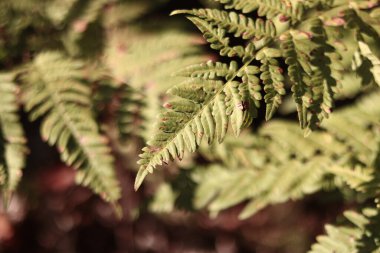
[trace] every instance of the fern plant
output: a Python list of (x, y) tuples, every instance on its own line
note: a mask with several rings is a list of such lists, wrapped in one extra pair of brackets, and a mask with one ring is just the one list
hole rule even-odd
[[(215, 139), (222, 142), (230, 125), (235, 135), (239, 135), (242, 129), (252, 123), (257, 116), (257, 110), (263, 96), (266, 106), (266, 120), (270, 119), (278, 108), (288, 88), (296, 105), (301, 128), (305, 129), (305, 135), (318, 128), (323, 120), (330, 116), (334, 103), (334, 95), (337, 90), (337, 82), (342, 64), (344, 70), (351, 66), (340, 61), (341, 45), (356, 49), (358, 60), (353, 62), (353, 68), (360, 75), (364, 69), (359, 70), (366, 62), (372, 66), (365, 75), (374, 83), (377, 78), (377, 56), (371, 51), (378, 50), (376, 43), (379, 38), (376, 18), (370, 15), (376, 12), (376, 7), (371, 7), (366, 12), (361, 5), (348, 2), (329, 2), (317, 1), (293, 2), (289, 1), (285, 4), (281, 1), (247, 1), (220, 1), (227, 10), (207, 9), (179, 10), (171, 14), (186, 14), (188, 18), (202, 33), (212, 49), (218, 50), (220, 55), (226, 57), (226, 62), (212, 62), (188, 67), (176, 74), (185, 77), (184, 81), (169, 90), (176, 98), (164, 105), (168, 110), (162, 113), (158, 126), (159, 131), (143, 150), (140, 162), (141, 166), (136, 181), (136, 189), (140, 186), (145, 176), (157, 166), (174, 158), (182, 158), (185, 150), (194, 152), (204, 137), (211, 144)], [(346, 33), (357, 39), (357, 43), (345, 42)]]
[[(118, 152), (113, 146), (124, 146), (114, 144), (113, 133), (115, 129), (117, 142), (128, 142), (136, 136), (146, 138), (151, 134), (151, 123), (159, 107), (159, 95), (172, 83), (166, 82), (166, 75), (176, 67), (194, 63), (206, 58), (196, 46), (196, 37), (174, 29), (154, 34), (143, 31), (142, 26), (152, 26), (151, 20), (139, 24), (139, 18), (153, 10), (156, 5), (146, 1), (78, 1), (30, 1), (18, 0), (7, 3), (1, 0), (2, 11), (0, 17), (1, 24), (7, 37), (1, 44), (3, 71), (1, 75), (0, 140), (0, 185), (6, 203), (13, 193), (21, 177), (27, 153), (26, 141), (19, 117), (20, 104), (30, 120), (40, 122), (40, 133), (43, 140), (58, 150), (61, 159), (66, 165), (76, 169), (76, 183), (90, 188), (120, 211), (117, 203), (121, 196), (121, 189), (116, 176), (114, 155)], [(112, 112), (115, 117), (110, 121), (100, 120), (112, 104), (116, 105)], [(100, 36), (96, 44), (92, 38), (105, 31), (109, 33), (105, 36)], [(184, 45), (179, 49), (172, 43), (175, 39)], [(142, 74), (144, 69), (149, 68), (150, 76)], [(145, 94), (141, 92), (149, 86), (150, 93)], [(24, 44), (21, 39), (23, 35), (29, 38)], [(125, 10), (136, 10), (125, 16)], [(11, 61), (22, 57), (21, 63)], [(144, 37), (145, 46), (139, 45)], [(163, 64), (157, 66), (157, 61)]]
[[(164, 109), (157, 123), (157, 131), (140, 156), (140, 168), (135, 181), (135, 189), (139, 188), (146, 176), (158, 166), (177, 158), (182, 159), (186, 151), (193, 152), (201, 146), (200, 153), (211, 162), (209, 167), (196, 168), (191, 179), (196, 183), (193, 204), (196, 209), (206, 208), (214, 214), (249, 199), (239, 217), (247, 218), (268, 205), (302, 197), (323, 189), (339, 188), (343, 193), (349, 189), (371, 202), (377, 197), (378, 133), (379, 115), (377, 111), (379, 44), (378, 3), (367, 1), (287, 1), (225, 0), (219, 1), (224, 10), (212, 9), (174, 10), (173, 15), (184, 14), (200, 31), (211, 48), (219, 52), (220, 60), (190, 66), (174, 73), (184, 80), (167, 91), (173, 98), (164, 104)], [(305, 139), (295, 125), (280, 121), (270, 123), (262, 127), (253, 135), (252, 146), (247, 145), (247, 137), (243, 137), (242, 144), (230, 146), (223, 142), (229, 130), (237, 136), (248, 126), (256, 121), (260, 123), (261, 104), (265, 103), (265, 120), (272, 119), (283, 100), (291, 96), (297, 112), (300, 128), (304, 130)], [(326, 237), (321, 237), (319, 246), (314, 246), (312, 252), (375, 252), (380, 245), (376, 238), (370, 242), (361, 242), (361, 234), (338, 245)], [(335, 102), (353, 81), (344, 81), (344, 76), (353, 74), (358, 76), (361, 84), (371, 94), (354, 107), (345, 109), (331, 115)], [(165, 183), (155, 197), (165, 203), (165, 208), (159, 208), (156, 203), (152, 208), (156, 210), (172, 210), (178, 194)], [(327, 228), (327, 233), (335, 238), (346, 236), (344, 231)], [(364, 232), (376, 234), (376, 227)], [(208, 144), (202, 144), (202, 139), (206, 139)], [(363, 89), (356, 89), (357, 94)]]
[[(148, 192), (152, 196), (129, 215), (135, 217), (137, 212), (169, 213), (185, 206), (196, 212), (206, 211), (213, 217), (237, 205), (242, 207), (238, 214), (240, 219), (248, 219), (268, 206), (299, 199), (318, 192), (338, 192), (357, 209), (345, 212), (343, 221), (326, 227), (326, 235), (318, 237), (310, 252), (379, 252), (378, 212), (380, 153), (379, 123), (380, 119), (380, 46), (380, 7), (376, 0), (219, 0), (201, 1), (211, 8), (176, 10), (171, 15), (184, 15), (200, 31), (199, 35), (190, 33), (173, 17), (162, 18), (162, 24), (157, 24), (157, 12), (166, 10), (168, 1), (130, 0), (43, 0), (0, 1), (0, 67), (0, 188), (6, 204), (17, 188), (28, 154), (27, 128), (24, 121), (37, 122), (41, 139), (58, 151), (61, 162), (76, 169), (76, 182), (91, 189), (120, 212), (121, 184), (119, 175), (137, 172), (135, 189), (139, 188), (147, 175), (163, 164), (168, 164), (169, 170), (161, 170), (153, 177), (147, 178)], [(135, 148), (140, 149), (143, 142), (147, 143), (136, 166)], [(177, 158), (183, 162), (169, 163)], [(187, 205), (177, 204), (184, 199)], [(203, 48), (206, 43), (212, 50)]]

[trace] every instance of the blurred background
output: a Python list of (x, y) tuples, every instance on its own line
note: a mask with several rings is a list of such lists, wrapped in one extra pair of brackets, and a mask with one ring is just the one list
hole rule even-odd
[[(323, 224), (334, 221), (337, 214), (347, 207), (343, 205), (341, 194), (334, 190), (328, 194), (318, 193), (299, 201), (293, 201), (265, 208), (247, 220), (239, 221), (238, 216), (244, 203), (233, 206), (212, 216), (205, 210), (197, 210), (191, 205), (194, 183), (188, 175), (188, 169), (208, 163), (203, 155), (188, 155), (184, 161), (165, 166), (147, 180), (137, 193), (132, 189), (137, 168), (138, 153), (152, 134), (154, 121), (166, 96), (165, 91), (176, 82), (175, 78), (169, 79), (170, 74), (181, 67), (194, 63), (217, 58), (216, 54), (210, 50), (194, 27), (183, 17), (168, 17), (171, 11), (184, 8), (217, 7), (215, 1), (157, 0), (124, 1), (112, 0), (0, 0), (0, 65), (3, 71), (11, 70), (31, 61), (37, 53), (47, 50), (59, 50), (70, 56), (86, 62), (85, 77), (96, 92), (93, 98), (95, 113), (102, 131), (108, 137), (115, 159), (115, 165), (122, 192), (121, 204), (123, 218), (116, 217), (113, 208), (85, 187), (75, 185), (75, 170), (63, 164), (60, 160), (58, 151), (44, 142), (39, 134), (40, 121), (30, 122), (24, 112), (20, 112), (28, 143), (29, 152), (22, 180), (7, 209), (2, 206), (0, 214), (0, 252), (26, 252), (30, 253), (57, 252), (108, 253), (112, 252), (233, 253), (255, 252), (260, 253), (291, 253), (306, 252), (318, 234), (323, 233)], [(110, 93), (110, 89), (122, 89), (127, 83), (130, 96), (129, 112), (132, 116), (127, 127), (120, 130), (115, 123), (115, 117), (121, 100)], [(163, 182), (176, 177), (170, 189)], [(284, 117), (296, 120), (296, 114), (292, 113)]]

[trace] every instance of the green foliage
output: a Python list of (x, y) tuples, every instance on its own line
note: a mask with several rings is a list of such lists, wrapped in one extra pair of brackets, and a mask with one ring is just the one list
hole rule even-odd
[[(380, 46), (379, 4), (373, 1), (317, 0), (216, 0), (207, 6), (220, 6), (221, 10), (206, 8), (175, 11), (171, 14), (184, 14), (202, 34), (205, 41), (220, 57), (204, 52), (202, 37), (187, 32), (173, 17), (157, 24), (155, 9), (167, 1), (107, 0), (70, 0), (58, 1), (0, 0), (0, 64), (4, 72), (0, 77), (0, 186), (6, 202), (16, 188), (24, 168), (27, 151), (19, 110), (23, 110), (30, 121), (36, 121), (43, 140), (58, 150), (62, 162), (76, 169), (77, 183), (88, 187), (115, 206), (121, 197), (116, 168), (125, 166), (134, 170), (135, 157), (134, 148), (141, 148), (139, 143), (148, 142), (141, 156), (134, 189), (141, 185), (145, 177), (159, 166), (198, 150), (196, 154), (186, 156), (186, 160), (147, 182), (150, 190), (157, 189), (151, 201), (138, 208), (157, 213), (171, 212), (180, 207), (187, 207), (193, 210), (206, 210), (215, 216), (227, 209), (240, 204), (243, 208), (238, 217), (244, 220), (270, 205), (296, 200), (317, 192), (339, 191), (352, 203), (356, 203), (361, 212), (346, 212), (348, 224), (326, 226), (327, 236), (320, 236), (310, 252), (377, 252), (379, 247), (378, 207), (367, 210), (363, 205), (376, 202), (379, 195), (380, 141), (379, 129), (380, 115)], [(177, 174), (175, 167), (187, 167)], [(298, 117), (299, 125), (292, 119)]]
[[(266, 105), (266, 120), (270, 119), (282, 102), (282, 98), (290, 88), (295, 103), (301, 128), (305, 130), (305, 135), (319, 128), (323, 120), (331, 114), (334, 103), (335, 93), (339, 91), (338, 83), (341, 72), (349, 68), (349, 64), (339, 64), (342, 43), (357, 49), (356, 63), (354, 58), (353, 67), (362, 78), (363, 85), (377, 79), (378, 58), (373, 52), (379, 48), (371, 42), (378, 41), (377, 22), (362, 10), (363, 7), (345, 2), (331, 3), (316, 1), (297, 2), (239, 0), (235, 1), (220, 1), (226, 9), (240, 10), (244, 13), (256, 12), (258, 16), (266, 17), (266, 19), (256, 18), (238, 12), (208, 9), (178, 10), (172, 14), (186, 14), (188, 19), (199, 29), (212, 49), (217, 50), (219, 54), (233, 59), (222, 62), (210, 62), (186, 68), (178, 73), (186, 80), (172, 88), (168, 92), (177, 97), (163, 105), (167, 109), (160, 116), (157, 132), (144, 149), (139, 162), (141, 166), (134, 186), (138, 188), (147, 174), (153, 172), (155, 167), (178, 157), (182, 159), (185, 151), (195, 152), (204, 136), (209, 144), (216, 140), (222, 142), (230, 124), (235, 135), (239, 135), (243, 128), (250, 125), (256, 117), (262, 96)], [(352, 34), (360, 40), (352, 42)], [(282, 68), (285, 64), (287, 71)]]
[(359, 213), (351, 211), (346, 211), (344, 215), (346, 219), (346, 223), (339, 226), (326, 225), (325, 228), (327, 235), (317, 237), (317, 243), (312, 246), (310, 253), (331, 252), (355, 252), (362, 253), (366, 252), (370, 253), (378, 252), (380, 246), (379, 241), (379, 237), (377, 232), (379, 229), (379, 215), (377, 209), (367, 208), (369, 209), (364, 209), (362, 213)]
[(24, 132), (23, 131), (18, 114), (18, 100), (17, 96), (18, 92), (18, 87), (12, 82), (13, 76), (10, 74), (0, 74), (0, 95), (1, 99), (0, 104), (0, 184), (5, 202), (9, 201), (10, 194), (14, 191), (21, 177), (24, 166), (24, 161), (26, 152)]
[(90, 187), (108, 201), (114, 202), (120, 197), (120, 193), (113, 169), (113, 160), (105, 137), (99, 134), (98, 127), (93, 117), (91, 109), (91, 91), (89, 86), (81, 80), (83, 71), (81, 62), (68, 59), (56, 52), (45, 52), (37, 56), (23, 77), (25, 108), (31, 120), (35, 120), (42, 117), (43, 121), (41, 125), (41, 137), (51, 145), (55, 145), (60, 152), (62, 160), (79, 170), (77, 174), (77, 182)]
[(88, 187), (105, 199), (115, 205), (120, 198), (120, 187), (116, 175), (114, 153), (123, 152), (124, 147), (140, 138), (146, 139), (152, 135), (152, 122), (159, 111), (162, 92), (177, 82), (176, 78), (168, 79), (171, 73), (179, 67), (205, 60), (205, 56), (197, 46), (199, 37), (182, 32), (174, 27), (153, 33), (156, 24), (150, 20), (144, 20), (144, 15), (165, 1), (120, 1), (96, 0), (34, 1), (17, 0), (13, 1), (0, 1), (1, 8), (0, 21), (4, 30), (0, 38), (0, 56), (1, 66), (11, 71), (1, 77), (1, 91), (2, 97), (0, 121), (0, 158), (0, 185), (6, 198), (17, 186), (25, 160), (25, 151), (22, 127), (19, 122), (18, 104), (21, 103), (30, 120), (38, 122), (42, 139), (58, 150), (62, 161), (69, 166), (77, 169), (76, 176), (77, 183)]
[[(326, 131), (315, 132), (305, 140), (302, 132), (295, 123), (281, 120), (274, 120), (260, 128), (257, 134), (252, 136), (245, 134), (239, 140), (228, 138), (221, 144), (215, 144), (210, 147), (205, 145), (201, 146), (200, 153), (212, 164), (207, 167), (196, 167), (191, 177), (196, 184), (193, 202), (196, 209), (206, 208), (214, 215), (223, 210), (245, 201), (249, 201), (240, 214), (240, 218), (247, 218), (269, 205), (302, 198), (306, 195), (322, 190), (326, 191), (338, 188), (344, 192), (348, 188), (362, 194), (366, 194), (365, 198), (372, 199), (377, 193), (370, 193), (369, 184), (377, 183), (376, 174), (377, 162), (375, 158), (378, 152), (378, 141), (376, 128), (368, 129), (369, 124), (380, 121), (380, 114), (377, 109), (380, 104), (380, 94), (377, 92), (367, 97), (355, 106), (338, 111), (327, 121), (322, 126)], [(352, 137), (351, 128), (355, 129), (357, 139)], [(357, 141), (366, 143), (365, 149), (361, 146)]]

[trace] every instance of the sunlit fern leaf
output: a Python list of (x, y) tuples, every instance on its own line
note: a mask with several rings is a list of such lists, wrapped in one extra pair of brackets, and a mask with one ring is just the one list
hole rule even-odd
[(82, 62), (72, 60), (56, 52), (46, 52), (38, 55), (23, 75), (23, 86), (25, 106), (31, 120), (42, 118), (41, 131), (42, 138), (52, 145), (56, 146), (60, 153), (62, 160), (68, 165), (78, 169), (77, 178), (78, 183), (89, 187), (95, 192), (99, 194), (106, 200), (114, 203), (120, 198), (120, 190), (115, 175), (112, 158), (105, 137), (100, 134), (91, 110), (91, 91), (89, 85), (82, 81)]
[(195, 9), (191, 10), (178, 10), (173, 12), (172, 15), (177, 14), (187, 14), (195, 16), (207, 21), (211, 24), (218, 26), (224, 29), (229, 33), (233, 33), (235, 37), (240, 37), (244, 39), (252, 39), (253, 37), (260, 38), (263, 36), (269, 37), (271, 38), (276, 36), (276, 29), (272, 21), (266, 21), (259, 19), (254, 20), (241, 14), (213, 9)]
[(26, 145), (25, 147), (26, 140), (24, 136), (24, 132), (18, 115), (18, 102), (17, 100), (18, 88), (13, 81), (14, 77), (12, 74), (0, 74), (0, 154), (0, 188), (5, 202), (9, 201), (9, 198), (12, 192), (15, 191), (22, 174), (22, 170), (25, 164)]
[[(162, 114), (158, 125), (159, 133), (155, 135), (149, 143), (149, 147), (143, 148), (144, 152), (141, 156), (139, 163), (141, 166), (136, 181), (136, 188), (140, 185), (144, 177), (158, 165), (177, 157), (182, 159), (185, 149), (193, 153), (203, 138), (206, 138), (208, 143), (212, 143), (215, 137), (218, 141), (223, 141), (229, 123), (237, 136), (240, 132), (241, 128), (250, 124), (255, 115), (255, 106), (249, 95), (249, 88), (245, 85), (239, 85), (239, 82), (231, 80), (238, 74), (239, 70), (234, 62), (229, 66), (217, 63), (209, 63), (198, 67), (208, 69), (215, 74), (190, 78), (181, 84), (172, 88), (170, 92), (180, 98), (170, 101), (164, 105), (168, 110)], [(216, 77), (223, 75), (225, 76), (211, 80), (209, 77)], [(235, 74), (230, 76), (230, 70), (234, 70)], [(224, 67), (224, 72), (219, 69)], [(215, 71), (211, 70), (215, 67)]]
[(282, 46), (288, 67), (288, 74), (292, 82), (292, 89), (294, 98), (297, 105), (297, 109), (301, 127), (313, 130), (317, 128), (322, 120), (328, 116), (333, 106), (333, 91), (336, 85), (335, 79), (331, 76), (330, 65), (331, 62), (325, 54), (334, 49), (325, 42), (326, 38), (324, 32), (320, 19), (315, 19), (311, 25), (311, 33), (294, 31), (283, 37), (284, 41)]
[(329, 53), (334, 52), (334, 48), (327, 43), (328, 38), (324, 29), (322, 21), (318, 17), (312, 21), (311, 26), (312, 42), (316, 44), (315, 48), (312, 51), (310, 61), (313, 66), (313, 75), (311, 79), (312, 87), (312, 98), (313, 102), (309, 110), (313, 112), (308, 127), (312, 130), (318, 127), (320, 123), (324, 118), (328, 118), (334, 106), (334, 102), (333, 97), (336, 90), (336, 81), (333, 76), (331, 68), (332, 62), (328, 56)]
[(303, 12), (303, 6), (301, 3), (294, 5), (294, 1), (290, 1), (288, 0), (284, 1), (278, 0), (215, 0), (224, 4), (227, 9), (231, 9), (242, 10), (243, 13), (249, 13), (254, 11), (258, 11), (257, 12), (259, 16), (265, 16), (270, 19), (278, 15), (283, 15), (286, 17), (291, 18), (295, 20), (301, 19)]
[[(282, 44), (282, 48), (284, 52), (286, 59), (286, 63), (288, 66), (288, 74), (290, 78), (293, 83), (292, 88), (293, 96), (297, 106), (298, 117), (302, 128), (306, 128), (307, 124), (307, 119), (308, 115), (307, 110), (312, 101), (311, 94), (306, 92), (309, 90), (308, 84), (305, 82), (310, 79), (311, 72), (311, 68), (309, 62), (305, 53), (299, 51), (296, 44), (297, 38), (296, 40), (297, 35), (303, 39), (307, 39), (308, 34), (302, 34), (298, 33), (292, 34), (290, 33), (284, 37), (283, 36), (284, 41)], [(306, 38), (302, 38), (302, 36), (306, 36)]]
[(261, 72), (260, 77), (264, 85), (264, 89), (265, 93), (264, 99), (266, 104), (266, 120), (269, 120), (282, 102), (282, 96), (286, 95), (284, 80), (286, 79), (283, 75), (283, 69), (279, 67), (279, 62), (274, 57), (281, 57), (281, 53), (278, 49), (265, 48), (258, 53), (256, 57), (257, 60), (260, 60), (261, 64), (260, 69)]

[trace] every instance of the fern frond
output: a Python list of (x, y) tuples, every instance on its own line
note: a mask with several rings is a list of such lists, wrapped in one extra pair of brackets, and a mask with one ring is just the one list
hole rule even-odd
[[(266, 105), (266, 120), (269, 120), (273, 115), (276, 110), (282, 102), (282, 97), (286, 94), (284, 81), (283, 70), (279, 66), (279, 62), (273, 57), (280, 57), (282, 53), (278, 50), (269, 48), (265, 48), (258, 53), (256, 57), (257, 60), (260, 60), (261, 64), (260, 69), (261, 72), (260, 77), (264, 85), (264, 90), (266, 94), (264, 97)], [(272, 51), (272, 53), (268, 55), (268, 54), (268, 52)]]
[(314, 244), (309, 252), (310, 253), (334, 252), (351, 253), (377, 253), (380, 247), (378, 232), (376, 232), (380, 229), (378, 209), (364, 209), (361, 214), (353, 211), (346, 211), (344, 215), (346, 219), (346, 223), (339, 226), (330, 225), (326, 225), (325, 228), (327, 235), (319, 236), (317, 238), (317, 243)]
[(13, 81), (14, 77), (12, 74), (0, 74), (0, 98), (1, 96), (0, 105), (0, 188), (6, 203), (8, 201), (11, 194), (16, 188), (21, 177), (25, 162), (26, 147), (25, 146), (26, 140), (24, 136), (24, 132), (18, 115), (18, 104), (17, 97), (18, 88)]
[[(347, 128), (347, 134), (353, 126), (359, 138), (365, 141), (369, 138), (373, 139), (367, 149), (357, 148), (353, 149), (352, 143), (348, 140), (349, 136), (337, 135), (329, 129), (338, 125), (328, 126), (329, 132), (317, 132), (305, 139), (302, 132), (295, 123), (277, 120), (273, 121), (261, 127), (255, 136), (245, 136), (240, 140), (226, 139), (223, 144), (202, 147), (199, 152), (214, 164), (212, 167), (196, 169), (193, 178), (197, 184), (194, 202), (197, 208), (207, 207), (211, 213), (215, 213), (249, 199), (249, 204), (245, 207), (240, 215), (241, 218), (247, 218), (259, 210), (271, 204), (279, 203), (292, 199), (297, 199), (303, 196), (317, 191), (326, 186), (326, 178), (333, 178), (335, 186), (344, 191), (347, 187), (361, 193), (367, 193), (366, 198), (372, 199), (377, 193), (369, 194), (369, 187), (374, 187), (376, 172), (376, 166), (373, 161), (373, 157), (378, 151), (378, 144), (375, 130), (368, 130), (367, 125), (380, 119), (378, 112), (379, 92), (368, 96), (356, 105), (337, 112), (333, 116), (335, 123)], [(358, 120), (363, 124), (352, 123), (347, 114), (356, 115), (366, 114)], [(356, 111), (368, 108), (366, 113)], [(335, 122), (336, 118), (340, 119), (339, 123)], [(220, 163), (224, 165), (215, 165)]]
[(290, 199), (297, 199), (307, 194), (310, 194), (320, 189), (323, 184), (321, 183), (324, 173), (321, 164), (326, 163), (321, 159), (316, 159), (312, 162), (305, 164), (297, 162), (292, 162), (284, 166), (278, 166), (268, 165), (264, 168), (255, 170), (246, 168), (246, 169), (229, 168), (229, 169), (216, 165), (206, 169), (204, 168), (198, 170), (193, 173), (193, 179), (198, 185), (195, 193), (194, 204), (196, 208), (202, 208), (206, 206), (211, 213), (215, 214), (225, 209), (235, 205), (245, 200), (251, 200), (242, 211), (239, 216), (242, 219), (248, 218), (255, 213), (270, 204), (282, 203)]
[[(363, 21), (365, 15), (356, 10), (351, 11), (348, 3), (336, 3), (338, 9), (333, 9), (329, 3), (317, 1), (311, 1), (304, 3), (289, 3), (288, 7), (280, 1), (274, 0), (267, 1), (243, 0), (225, 0), (221, 2), (226, 9), (232, 8), (246, 12), (257, 10), (259, 14), (267, 17), (266, 21), (254, 20), (234, 12), (206, 9), (180, 10), (172, 14), (184, 13), (198, 27), (212, 48), (218, 50), (222, 56), (234, 57), (226, 63), (210, 63), (189, 67), (179, 73), (189, 79), (171, 90), (181, 98), (168, 103), (164, 106), (169, 110), (161, 119), (158, 126), (158, 133), (144, 150), (140, 162), (141, 166), (136, 181), (136, 188), (140, 185), (143, 178), (157, 166), (177, 157), (182, 158), (185, 149), (193, 153), (205, 135), (210, 144), (216, 138), (220, 143), (226, 134), (227, 126), (231, 125), (233, 132), (238, 136), (242, 127), (249, 125), (256, 116), (263, 89), (266, 107), (266, 119), (270, 119), (278, 108), (285, 93), (285, 86), (289, 85), (297, 108), (300, 125), (305, 131), (305, 135), (321, 127), (321, 123), (331, 114), (334, 104), (335, 94), (339, 89), (336, 81), (341, 75), (340, 71), (346, 70), (347, 64), (335, 64), (340, 58), (338, 38), (345, 40), (352, 37), (356, 33), (364, 38), (360, 29), (364, 29), (365, 36), (375, 36), (373, 26)], [(336, 28), (332, 28), (322, 22), (335, 15), (337, 11), (348, 20), (334, 18)], [(307, 8), (308, 18), (304, 20), (298, 20)], [(232, 35), (250, 41), (233, 40)], [(280, 68), (285, 60), (286, 72)], [(357, 25), (354, 20), (361, 20)], [(274, 15), (277, 19), (272, 23)], [(356, 45), (349, 46), (355, 49)]]
[[(255, 116), (254, 104), (250, 97), (249, 88), (233, 80), (239, 72), (248, 67), (246, 65), (239, 69), (232, 63), (230, 67), (220, 64), (199, 65), (199, 69), (203, 66), (207, 69), (215, 67), (220, 68), (224, 68), (224, 71), (220, 71), (211, 75), (189, 79), (182, 84), (171, 89), (172, 93), (176, 94), (179, 98), (164, 104), (168, 111), (162, 114), (158, 128), (161, 132), (154, 136), (153, 140), (149, 142), (150, 147), (144, 148), (139, 163), (141, 166), (136, 181), (135, 187), (138, 188), (145, 176), (150, 172), (158, 165), (177, 157), (182, 159), (185, 149), (193, 153), (201, 141), (205, 137), (210, 144), (216, 138), (220, 141), (222, 141), (226, 133), (229, 121), (236, 135), (240, 133), (241, 128), (250, 123)], [(208, 76), (217, 76), (223, 73), (226, 74), (223, 78), (225, 80), (213, 79), (207, 79)], [(236, 70), (233, 76), (228, 75), (230, 69)]]
[[(148, 34), (132, 28), (128, 26), (127, 28), (121, 27), (111, 31), (105, 54), (105, 62), (112, 77), (120, 83), (127, 83), (135, 93), (140, 93), (140, 102), (136, 101), (139, 104), (127, 102), (132, 106), (138, 106), (138, 118), (144, 119), (141, 123), (137, 135), (141, 135), (145, 140), (149, 140), (155, 132), (155, 126), (150, 122), (157, 121), (157, 116), (160, 112), (162, 101), (162, 96), (165, 91), (178, 83), (179, 77), (170, 77), (179, 68), (204, 61), (207, 57), (195, 46), (198, 42), (199, 38), (177, 31), (171, 31), (154, 34)], [(126, 94), (126, 103), (129, 98)], [(135, 126), (129, 125), (135, 130)], [(179, 48), (177, 43), (182, 44)], [(121, 128), (125, 129), (126, 125)], [(145, 74), (149, 71), (149, 75)], [(125, 108), (124, 111), (129, 110)]]
[(326, 38), (320, 19), (315, 19), (311, 25), (311, 34), (294, 31), (283, 37), (284, 41), (282, 46), (288, 67), (288, 74), (292, 82), (292, 88), (294, 99), (297, 104), (297, 109), (301, 127), (313, 130), (319, 126), (320, 122), (330, 114), (333, 106), (333, 90), (336, 85), (335, 79), (331, 76), (330, 61), (326, 54), (332, 50), (332, 47), (325, 42)]
[(38, 55), (23, 76), (23, 86), (25, 106), (31, 120), (42, 118), (41, 132), (42, 138), (51, 145), (55, 145), (60, 152), (61, 158), (65, 163), (78, 169), (77, 176), (77, 182), (90, 188), (95, 192), (99, 194), (107, 201), (116, 202), (120, 196), (120, 190), (115, 175), (112, 157), (105, 138), (100, 134), (96, 123), (91, 112), (90, 87), (82, 81), (83, 77), (81, 70), (82, 62), (71, 60), (56, 52), (46, 52)]

